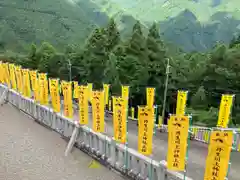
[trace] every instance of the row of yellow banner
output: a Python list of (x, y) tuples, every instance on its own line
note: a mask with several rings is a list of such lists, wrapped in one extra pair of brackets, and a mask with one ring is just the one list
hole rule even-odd
[[(212, 131), (210, 139), (210, 143), (208, 149), (208, 155), (206, 161), (204, 180), (225, 180), (226, 176), (227, 176), (229, 163), (233, 140), (233, 135), (232, 131), (220, 131)], [(167, 168), (171, 170), (178, 171), (185, 171), (186, 166), (186, 158), (188, 142), (189, 116), (179, 115), (171, 115), (168, 126), (168, 145), (167, 164)]]
[[(223, 128), (227, 128), (229, 123), (230, 118), (231, 110), (233, 103), (234, 95), (230, 94), (223, 94), (221, 98), (220, 106), (219, 110), (217, 126)], [(187, 91), (178, 91), (177, 102), (176, 115), (184, 115), (185, 113), (187, 98)]]
[[(72, 89), (72, 82), (63, 81), (59, 84), (59, 79), (47, 79), (47, 73), (37, 73), (37, 71), (28, 70), (12, 64), (5, 63), (1, 63), (0, 68), (4, 70), (1, 76), (1, 82), (6, 84), (16, 90), (20, 93), (27, 97), (31, 97), (33, 92), (33, 96), (36, 101), (43, 105), (48, 105), (49, 101), (49, 97), (48, 92), (50, 92), (52, 107), (55, 112), (61, 112), (60, 91), (62, 91), (64, 100), (63, 101), (63, 111), (65, 116), (69, 118), (73, 118)], [(77, 82), (73, 82), (73, 97), (78, 99), (79, 107), (79, 123), (83, 125), (88, 124), (88, 102), (90, 101), (92, 105), (93, 129), (96, 132), (104, 132), (104, 108), (108, 101), (109, 85), (104, 83), (103, 87), (104, 91), (93, 91), (91, 82), (86, 86), (79, 86)], [(147, 155), (152, 153), (152, 141), (154, 121), (154, 104), (155, 88), (146, 88), (147, 99), (147, 106), (140, 107), (139, 112), (139, 152)], [(122, 86), (122, 95), (119, 97), (113, 97), (113, 113), (114, 135), (115, 140), (122, 143), (126, 143), (127, 139), (127, 120), (128, 110), (129, 86)], [(9, 77), (8, 72), (12, 75)]]
[[(168, 144), (167, 165), (168, 169), (178, 171), (186, 171), (187, 150), (188, 146), (189, 120), (189, 116), (185, 116), (185, 112), (187, 99), (187, 91), (178, 91), (177, 103), (176, 114), (171, 116), (168, 122)], [(233, 139), (233, 131), (213, 131), (210, 135), (209, 145), (208, 150), (208, 155), (206, 161), (204, 180), (222, 180), (226, 179), (232, 147)], [(231, 108), (233, 103), (233, 99), (234, 95), (225, 94), (227, 95), (222, 95), (220, 106), (217, 126), (223, 128), (227, 128), (230, 118)], [(205, 134), (204, 138), (207, 140), (209, 138), (209, 134)]]
[[(49, 103), (48, 89), (49, 88), (53, 108), (55, 112), (61, 112), (60, 91), (62, 91), (64, 99), (63, 106), (64, 115), (70, 118), (73, 118), (73, 113), (72, 96), (77, 99), (79, 104), (79, 123), (83, 125), (88, 124), (88, 102), (92, 102), (93, 130), (96, 132), (104, 132), (104, 112), (105, 106), (108, 101), (108, 97), (109, 85), (104, 85), (104, 91), (92, 91), (92, 83), (85, 86), (79, 86), (77, 82), (74, 82), (74, 90), (72, 95), (72, 82), (62, 81), (60, 85), (58, 79), (47, 79), (47, 74), (43, 73), (37, 73), (37, 71), (31, 71), (12, 64), (0, 63), (0, 82), (5, 83), (22, 94), (27, 97), (31, 97), (33, 91), (34, 99), (41, 104), (46, 105)], [(168, 123), (168, 144), (167, 165), (168, 169), (180, 171), (184, 171), (186, 162), (187, 142), (189, 126), (189, 117), (185, 115), (187, 96), (187, 91), (178, 91), (177, 105), (176, 110), (176, 115), (172, 115)], [(232, 146), (232, 132), (221, 132), (217, 131), (212, 133), (210, 140), (209, 153), (207, 160), (207, 166), (205, 174), (205, 180), (209, 180), (213, 178), (220, 180), (223, 175), (225, 178), (227, 171), (225, 167), (227, 167), (231, 150), (227, 149)], [(147, 98), (146, 106), (140, 106), (138, 109), (138, 120), (139, 124), (138, 129), (138, 151), (144, 155), (148, 155), (152, 154), (152, 145), (154, 122), (154, 104), (155, 88), (147, 88), (146, 92)], [(113, 97), (113, 113), (114, 139), (118, 142), (123, 143), (127, 143), (127, 118), (129, 87), (127, 86), (122, 86), (122, 95), (119, 97)], [(219, 114), (222, 125), (218, 125), (223, 127), (228, 123), (229, 119), (231, 104), (230, 104), (232, 96), (228, 95), (222, 97)], [(221, 160), (216, 161), (217, 158)]]

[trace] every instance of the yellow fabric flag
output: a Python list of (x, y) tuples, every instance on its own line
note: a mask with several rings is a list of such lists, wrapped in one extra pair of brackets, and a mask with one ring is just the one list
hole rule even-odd
[(79, 102), (79, 124), (84, 125), (88, 124), (88, 86), (78, 86)]
[(221, 99), (220, 108), (218, 116), (218, 121), (217, 125), (218, 127), (227, 128), (229, 122), (231, 111), (232, 106), (233, 102), (234, 95), (224, 94)]
[(134, 107), (132, 107), (131, 110), (131, 118), (134, 119), (134, 115), (135, 111), (134, 112)]
[(7, 63), (3, 63), (4, 77), (4, 81), (7, 85), (10, 89), (11, 87), (11, 85), (9, 71), (9, 64)]
[(187, 116), (182, 116), (176, 115), (178, 116), (173, 115), (175, 116), (170, 116), (170, 120), (168, 122), (168, 144), (167, 163), (167, 168), (171, 170), (178, 171), (184, 171), (185, 169), (185, 160), (187, 149), (188, 130), (189, 128), (189, 117)]
[(37, 75), (37, 71), (35, 70), (31, 70), (29, 71), (31, 83), (31, 89), (34, 91), (38, 89)]
[(233, 135), (232, 131), (215, 131), (211, 133), (211, 137), (210, 142), (208, 149), (208, 154), (206, 162), (206, 166), (205, 171), (204, 180), (225, 180), (225, 179), (227, 175), (230, 157), (230, 154), (232, 149)]
[(18, 92), (22, 94), (23, 92), (23, 82), (22, 75), (22, 71), (20, 66), (16, 66), (16, 70), (15, 68), (16, 72), (16, 74), (17, 86)]
[(125, 103), (122, 97), (113, 97), (113, 103), (114, 101), (113, 108), (113, 117), (114, 133), (114, 137), (115, 141), (122, 143), (126, 143), (127, 131), (127, 127), (126, 129), (127, 124), (126, 117), (126, 108)]
[(79, 97), (78, 88), (78, 82), (77, 81), (73, 81), (74, 87), (73, 97), (76, 99), (80, 98)]
[(36, 70), (31, 70), (30, 72), (29, 70), (31, 85), (31, 87), (34, 94), (34, 99), (35, 101), (39, 101), (39, 86), (38, 79), (38, 75)]
[(158, 118), (158, 127), (161, 127), (163, 124), (163, 119), (161, 115), (159, 115)]
[(50, 93), (52, 101), (52, 105), (54, 112), (58, 112), (57, 113), (61, 111), (60, 99), (59, 88), (59, 80), (57, 79), (49, 79), (49, 85)]
[(154, 119), (154, 109), (155, 108), (146, 106), (144, 107), (138, 107), (139, 114), (138, 125), (138, 150), (141, 154), (148, 155), (152, 154), (152, 141), (153, 137)]
[(122, 92), (121, 90), (122, 94), (122, 98), (124, 99), (126, 107), (128, 107), (129, 91), (129, 86), (122, 86), (122, 90), (121, 88)]
[(11, 87), (15, 90), (17, 90), (16, 78), (15, 73), (15, 65), (13, 64), (9, 64), (9, 70), (11, 83)]
[(93, 91), (92, 96), (92, 105), (93, 121), (93, 130), (96, 132), (104, 132), (104, 91)]
[(88, 91), (89, 95), (88, 93), (89, 102), (93, 103), (92, 102), (92, 94), (93, 84), (92, 83), (88, 83)]
[(40, 73), (38, 74), (39, 76), (39, 80), (38, 78), (39, 84), (39, 98), (40, 104), (45, 105), (49, 104), (48, 103), (48, 87), (47, 74), (45, 73)]
[(3, 72), (2, 61), (0, 61), (0, 83), (3, 83)]
[(0, 62), (0, 76), (1, 74), (0, 78), (0, 82), (4, 84), (5, 82), (5, 66), (3, 62), (1, 60)]
[(154, 106), (155, 90), (155, 88), (146, 88), (146, 92), (147, 106), (152, 107)]
[(104, 101), (106, 106), (108, 104), (109, 100), (109, 84), (105, 84), (103, 85), (104, 89), (104, 98), (105, 100)]
[(176, 115), (184, 115), (185, 113), (186, 106), (187, 96), (188, 92), (186, 91), (178, 91), (177, 100)]
[(73, 112), (72, 97), (72, 82), (62, 81), (61, 84), (63, 94), (64, 98), (64, 115), (69, 118), (72, 118), (73, 116)]
[(27, 69), (22, 69), (23, 79), (23, 88), (24, 86), (23, 91), (23, 95), (26, 97), (31, 97), (30, 81), (29, 76), (29, 70)]

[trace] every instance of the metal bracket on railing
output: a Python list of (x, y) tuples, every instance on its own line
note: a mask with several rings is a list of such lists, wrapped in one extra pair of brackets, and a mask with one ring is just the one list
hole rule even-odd
[(77, 137), (79, 133), (79, 125), (76, 121), (74, 129), (68, 144), (66, 149), (65, 152), (65, 156), (67, 156), (72, 149), (77, 139)]
[(7, 98), (8, 90), (10, 89), (6, 88), (8, 89), (5, 89), (0, 98), (0, 104), (1, 106), (5, 103), (7, 102)]

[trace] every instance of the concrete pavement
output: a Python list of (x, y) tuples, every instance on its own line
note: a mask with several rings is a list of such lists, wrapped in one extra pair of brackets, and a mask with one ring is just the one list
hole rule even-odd
[(97, 169), (90, 169), (88, 166), (93, 159), (79, 150), (74, 148), (72, 153), (67, 156), (69, 157), (64, 157), (64, 152), (66, 147), (66, 143), (58, 134), (43, 127), (33, 121), (32, 119), (21, 113), (15, 108), (9, 105), (0, 106), (0, 179), (3, 180), (80, 180), (124, 180), (126, 178), (119, 175), (102, 166)]

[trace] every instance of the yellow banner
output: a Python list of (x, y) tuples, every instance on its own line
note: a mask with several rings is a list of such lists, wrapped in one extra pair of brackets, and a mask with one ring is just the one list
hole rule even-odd
[(109, 101), (109, 84), (105, 84), (103, 85), (104, 89), (104, 96), (105, 102), (104, 100), (105, 104), (106, 105), (107, 105)]
[(27, 69), (22, 69), (23, 79), (23, 95), (27, 97), (31, 97), (30, 81), (29, 76), (29, 70)]
[(79, 97), (78, 90), (78, 82), (77, 81), (73, 81), (74, 87), (73, 97), (76, 99), (80, 98)]
[(218, 121), (217, 126), (220, 127), (227, 128), (229, 122), (231, 110), (233, 102), (234, 95), (224, 94), (221, 99), (220, 108), (218, 117)]
[(114, 133), (114, 137), (115, 141), (122, 143), (126, 143), (126, 137), (127, 131), (126, 127), (127, 123), (126, 118), (126, 108), (125, 103), (122, 97), (113, 97), (113, 103), (114, 101), (113, 108), (113, 117)]
[(2, 64), (4, 72), (3, 73), (4, 77), (3, 75), (4, 79), (3, 77), (5, 83), (6, 83), (9, 88), (11, 88), (11, 85), (9, 71), (9, 64), (8, 63), (4, 63)]
[(17, 86), (18, 92), (22, 94), (23, 92), (23, 83), (22, 74), (22, 70), (20, 66), (16, 66), (16, 72)]
[(88, 83), (88, 94), (89, 102), (93, 103), (92, 102), (92, 94), (93, 84), (92, 83)]
[(178, 91), (177, 100), (176, 114), (179, 115), (184, 115), (185, 113), (186, 106), (187, 96), (188, 92), (186, 91)]
[(232, 151), (233, 134), (232, 132), (220, 131), (213, 131), (211, 135), (210, 144), (208, 150), (208, 154), (206, 162), (206, 166), (205, 171), (204, 180), (225, 180), (225, 179), (227, 175), (230, 157), (231, 149)]
[(2, 61), (0, 61), (0, 83), (4, 83), (4, 79), (3, 66)]
[(29, 71), (30, 77), (32, 90), (34, 91), (38, 89), (38, 84), (37, 77), (38, 79), (37, 75), (37, 71), (35, 70), (31, 70)]
[(134, 119), (134, 113), (135, 115), (134, 107), (132, 107), (131, 110), (131, 118)]
[(11, 85), (14, 90), (17, 90), (17, 86), (15, 72), (15, 65), (13, 64), (9, 64), (9, 71), (10, 75)]
[(61, 110), (60, 98), (59, 89), (59, 80), (57, 79), (49, 79), (49, 86), (50, 92), (52, 103), (52, 105), (54, 112), (60, 112)]
[(35, 101), (39, 101), (39, 86), (38, 79), (38, 75), (36, 70), (31, 70), (30, 72), (29, 70), (30, 76), (30, 78), (32, 90), (34, 94), (34, 99)]
[(45, 73), (41, 73), (37, 74), (39, 75), (39, 80), (38, 78), (39, 84), (39, 100), (42, 105), (47, 105), (48, 103), (48, 87), (47, 74)]
[(180, 171), (184, 171), (185, 169), (185, 160), (187, 149), (188, 130), (189, 128), (189, 117), (187, 116), (177, 116), (173, 115), (175, 116), (170, 116), (170, 118), (168, 122), (168, 146), (167, 163), (167, 167), (169, 170)]
[(122, 86), (122, 91), (121, 91), (122, 93), (122, 97), (124, 100), (127, 108), (128, 106), (129, 92), (129, 86)]
[(147, 106), (152, 107), (154, 106), (155, 90), (155, 88), (146, 88), (146, 92)]
[(72, 84), (71, 82), (63, 81), (62, 80), (61, 85), (64, 98), (64, 114), (66, 117), (71, 118), (73, 117), (73, 112), (72, 97)]
[(88, 86), (78, 86), (79, 102), (79, 124), (83, 125), (87, 125), (88, 123)]
[(92, 96), (92, 105), (93, 121), (93, 130), (96, 132), (104, 132), (104, 91), (93, 91)]
[(152, 141), (153, 137), (154, 119), (154, 109), (155, 108), (146, 106), (144, 107), (138, 107), (139, 116), (138, 119), (138, 150), (141, 154), (148, 155), (152, 154)]

